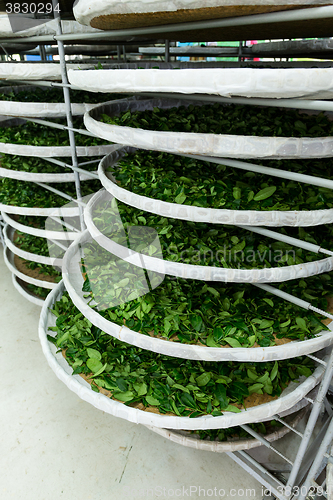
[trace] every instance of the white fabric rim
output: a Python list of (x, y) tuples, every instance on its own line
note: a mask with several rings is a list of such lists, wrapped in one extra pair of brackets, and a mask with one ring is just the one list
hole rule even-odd
[[(66, 108), (64, 103), (21, 102), (11, 101), (1, 101), (1, 113), (6, 116), (25, 117), (47, 117), (54, 118), (66, 116)], [(97, 104), (71, 103), (72, 116), (80, 116), (97, 105)]]
[(319, 365), (311, 376), (307, 378), (302, 382), (289, 384), (278, 399), (237, 413), (226, 412), (220, 417), (206, 416), (193, 418), (155, 414), (130, 407), (91, 390), (90, 385), (78, 375), (71, 375), (72, 370), (60, 352), (56, 354), (57, 348), (47, 340), (48, 327), (55, 325), (55, 318), (49, 310), (57, 299), (63, 295), (64, 285), (61, 281), (55, 290), (50, 293), (44, 303), (41, 313), (39, 325), (39, 336), (44, 354), (51, 368), (62, 382), (82, 399), (88, 402), (98, 409), (117, 417), (122, 418), (134, 423), (162, 428), (187, 430), (227, 428), (248, 423), (262, 421), (293, 407), (321, 381), (325, 369), (324, 365)]
[[(10, 178), (23, 181), (35, 182), (54, 183), (75, 182), (74, 173), (38, 173), (22, 171), (8, 169), (6, 168), (0, 167), (0, 177), (6, 178)], [(93, 178), (87, 174), (79, 173), (81, 181), (89, 180), (93, 180)], [(1, 156), (0, 158), (0, 165), (1, 163)]]
[(8, 214), (12, 214), (28, 216), (43, 216), (47, 217), (52, 215), (55, 216), (75, 216), (79, 215), (79, 207), (65, 207), (51, 208), (29, 207), (23, 207), (1, 204), (0, 202), (0, 210)]
[(57, 284), (33, 278), (25, 274), (20, 272), (16, 267), (14, 261), (14, 255), (9, 248), (4, 248), (4, 260), (6, 265), (10, 272), (19, 278), (26, 282), (42, 288), (51, 289), (55, 289)]
[(116, 143), (143, 149), (162, 151), (172, 153), (180, 153), (206, 155), (216, 157), (241, 158), (265, 158), (269, 159), (308, 158), (332, 157), (333, 147), (333, 137), (313, 138), (243, 136), (236, 135), (182, 132), (158, 131), (109, 124), (99, 121), (102, 113), (112, 116), (121, 114), (129, 110), (133, 112), (151, 110), (155, 107), (166, 109), (174, 107), (193, 105), (198, 106), (208, 103), (188, 100), (155, 98), (157, 99), (124, 99), (120, 101), (109, 102), (98, 106), (84, 115), (84, 122), (87, 130), (99, 137)]
[(13, 242), (15, 231), (15, 229), (10, 227), (8, 224), (5, 227), (3, 232), (5, 240), (6, 245), (12, 253), (26, 260), (32, 261), (43, 264), (48, 265), (62, 267), (62, 259), (57, 259), (36, 254), (21, 250), (20, 248), (16, 246)]
[(233, 348), (229, 347), (219, 348), (173, 342), (145, 335), (132, 330), (125, 326), (121, 326), (106, 319), (88, 305), (88, 299), (84, 298), (85, 293), (81, 291), (84, 282), (81, 272), (80, 265), (81, 255), (79, 250), (81, 245), (92, 240), (88, 230), (81, 234), (79, 238), (73, 242), (67, 251), (63, 259), (63, 278), (64, 284), (74, 304), (89, 321), (106, 333), (126, 343), (148, 350), (170, 356), (195, 360), (221, 361), (259, 362), (286, 359), (308, 354), (319, 350), (332, 344), (333, 336), (333, 321), (329, 325), (330, 331), (324, 331), (317, 337), (303, 341), (294, 341), (279, 346), (248, 348)]
[[(0, 38), (13, 38), (48, 35), (52, 35), (56, 34), (57, 30), (57, 20), (46, 21), (42, 24), (25, 30), (23, 31), (15, 32), (14, 33), (7, 14), (2, 14), (0, 17)], [(100, 30), (89, 27), (82, 26), (81, 24), (75, 21), (67, 21), (61, 20), (62, 31), (64, 34), (69, 33), (75, 33), (79, 34), (86, 33), (100, 32)]]
[(17, 280), (17, 276), (14, 275), (16, 274), (12, 274), (12, 281), (15, 288), (25, 299), (32, 303), (41, 307), (43, 306), (44, 302), (44, 300), (37, 297), (27, 292), (21, 285)]
[(333, 257), (330, 257), (312, 262), (282, 267), (257, 269), (244, 269), (228, 268), (196, 265), (169, 261), (153, 257), (130, 250), (112, 240), (103, 234), (96, 226), (93, 219), (94, 206), (106, 195), (109, 195), (108, 191), (100, 190), (91, 198), (85, 209), (84, 214), (85, 222), (90, 233), (94, 240), (107, 251), (121, 258), (126, 254), (126, 261), (138, 267), (143, 267), (148, 270), (177, 277), (189, 279), (197, 279), (207, 281), (218, 281), (240, 283), (263, 283), (280, 282), (307, 277), (331, 271), (333, 268)]
[[(46, 63), (28, 63), (20, 64), (8, 62), (3, 62), (0, 67), (0, 80), (29, 80), (33, 81), (44, 80), (61, 80), (61, 72), (60, 63), (44, 62)], [(93, 69), (93, 64), (74, 64), (70, 63), (66, 65), (68, 69)]]
[(135, 148), (125, 147), (123, 149), (115, 151), (104, 157), (101, 161), (98, 168), (98, 174), (101, 182), (105, 189), (109, 192), (117, 199), (135, 208), (166, 217), (196, 222), (205, 222), (217, 224), (230, 224), (235, 225), (239, 224), (256, 226), (261, 225), (272, 227), (283, 226), (312, 226), (333, 223), (333, 209), (302, 211), (288, 210), (290, 211), (275, 211), (241, 210), (206, 208), (167, 202), (137, 194), (130, 191), (117, 185), (115, 180), (110, 171), (110, 178), (106, 172), (106, 168), (113, 167), (127, 152), (131, 153), (135, 151)]
[[(5, 212), (1, 212), (3, 219), (7, 224), (16, 229), (22, 232), (33, 235), (39, 237), (56, 240), (63, 240), (63, 231), (48, 231), (44, 229), (37, 228), (30, 226), (24, 225), (18, 222), (13, 219)], [(73, 240), (77, 237), (78, 233), (76, 232), (66, 232), (66, 236), (69, 240)]]
[(69, 70), (69, 80), (71, 84), (85, 90), (97, 92), (126, 92), (130, 93), (149, 92), (192, 94), (207, 94), (228, 97), (268, 98), (294, 98), (307, 97), (313, 99), (333, 99), (333, 69), (323, 68), (287, 68), (283, 69), (261, 68), (188, 68), (175, 71), (162, 69), (106, 69), (96, 78), (95, 70)]
[[(71, 150), (70, 146), (36, 146), (20, 144), (2, 143), (0, 141), (0, 153), (10, 154), (14, 155), (23, 156), (48, 157), (71, 157)], [(95, 146), (90, 146), (86, 147), (82, 146), (77, 146), (76, 150), (77, 152), (77, 156), (85, 157), (98, 156), (103, 156), (115, 150), (115, 144), (109, 144), (111, 145)]]
[[(198, 437), (194, 437), (181, 431), (175, 431), (168, 429), (163, 429), (151, 426), (147, 426), (148, 429), (177, 444), (199, 450), (220, 453), (231, 452), (252, 449), (263, 445), (263, 443), (255, 438), (241, 439), (234, 438), (227, 441), (216, 441), (202, 440)], [(263, 437), (271, 443), (283, 437), (291, 430), (285, 426)], [(289, 425), (296, 428), (296, 426), (306, 413), (306, 410), (301, 410), (291, 421), (289, 418)]]

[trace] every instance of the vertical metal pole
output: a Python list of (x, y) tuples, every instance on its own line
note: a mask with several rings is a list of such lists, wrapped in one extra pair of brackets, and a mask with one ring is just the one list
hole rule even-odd
[(117, 45), (117, 59), (120, 63), (121, 59), (121, 52), (120, 45)]
[(124, 44), (122, 48), (123, 50), (123, 58), (125, 63), (127, 62), (126, 53), (126, 47)]
[[(62, 81), (63, 84), (68, 85), (67, 71), (66, 66), (64, 45), (61, 40), (57, 40), (59, 57), (60, 61)], [(68, 127), (73, 128), (73, 121), (71, 109), (70, 95), (68, 87), (63, 87), (65, 105), (66, 109), (66, 114)], [(68, 131), (73, 166), (77, 168), (78, 164), (75, 140), (74, 132), (71, 130)], [(57, 0), (52, 0), (55, 21), (57, 21), (56, 30), (56, 35), (62, 35), (61, 19), (58, 11), (57, 13), (56, 7), (58, 4)], [(74, 176), (77, 199), (80, 200), (82, 199), (79, 173), (74, 170)], [(85, 229), (82, 206), (79, 205), (81, 231)]]
[(3, 246), (4, 249), (5, 247), (5, 243), (3, 235), (3, 221), (1, 218), (0, 225), (0, 241)]
[(327, 365), (323, 380), (322, 381), (309, 418), (306, 428), (295, 459), (293, 468), (292, 469), (286, 486), (286, 490), (290, 489), (291, 492), (292, 490), (305, 453), (312, 435), (313, 430), (318, 418), (322, 404), (326, 395), (329, 386), (332, 378), (333, 370), (333, 349), (332, 349)]
[(43, 45), (39, 45), (39, 51), (41, 59), (41, 61), (45, 61), (47, 60), (45, 46)]
[(169, 40), (165, 40), (165, 62), (170, 62), (170, 42)]
[(241, 62), (242, 60), (242, 56), (243, 52), (242, 51), (243, 45), (243, 41), (239, 41), (238, 54), (238, 62)]
[(333, 418), (331, 421), (324, 438), (321, 443), (315, 458), (309, 471), (306, 479), (302, 486), (300, 495), (298, 500), (305, 500), (308, 492), (312, 484), (312, 480), (314, 480), (316, 476), (324, 458), (324, 454), (325, 454), (332, 441), (333, 437)]

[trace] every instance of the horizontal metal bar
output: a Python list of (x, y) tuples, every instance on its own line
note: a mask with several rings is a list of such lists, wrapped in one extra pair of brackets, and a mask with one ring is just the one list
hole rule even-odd
[(283, 299), (295, 304), (304, 309), (309, 310), (309, 309), (323, 316), (333, 320), (333, 315), (322, 310), (314, 307), (310, 303), (281, 290), (277, 288), (272, 287), (272, 286), (260, 283), (253, 283), (253, 285), (266, 291), (282, 298)]
[(322, 249), (319, 245), (315, 245), (311, 243), (292, 237), (270, 230), (264, 228), (258, 227), (249, 226), (241, 225), (236, 225), (243, 229), (251, 231), (285, 243), (316, 253), (323, 253), (328, 255), (333, 256), (333, 252), (325, 249)]
[(274, 452), (288, 463), (293, 466), (293, 462), (290, 460), (279, 451), (271, 445), (269, 441), (265, 439), (265, 438), (255, 431), (249, 426), (245, 424), (239, 426), (241, 427), (241, 428), (258, 440), (266, 447)]
[(327, 311), (322, 311), (321, 309), (317, 308), (310, 304), (308, 309), (321, 315), (323, 315), (332, 320), (333, 320), (333, 315), (329, 313), (325, 312)]
[(73, 128), (63, 125), (62, 125), (52, 122), (45, 120), (37, 119), (35, 118), (25, 117), (26, 120), (29, 121), (39, 124), (62, 130), (67, 130), (75, 132), (92, 137), (96, 138), (99, 137), (84, 129), (79, 129)]
[(278, 479), (269, 472), (258, 462), (249, 455), (244, 452), (239, 451), (237, 452), (226, 452), (226, 454), (259, 482), (267, 488), (277, 499), (282, 500), (289, 500), (286, 496), (281, 494), (281, 486), (285, 486)]
[[(181, 47), (170, 47), (169, 50), (170, 55), (175, 56), (190, 56), (213, 57), (227, 57), (229, 56), (234, 57), (238, 57), (238, 53), (239, 51), (238, 47), (231, 47), (193, 46), (185, 46)], [(165, 47), (139, 47), (138, 50), (140, 54), (147, 55), (165, 55)], [(242, 55), (251, 55), (253, 50), (249, 47), (243, 47), (242, 51)]]
[(327, 366), (327, 363), (321, 359), (313, 355), (309, 354), (306, 356), (318, 363), (324, 365), (322, 366)]
[(269, 488), (270, 492), (274, 494), (278, 498), (283, 500), (287, 498), (284, 494), (281, 493), (281, 487), (284, 488), (284, 484), (274, 475), (269, 472), (265, 467), (250, 455), (244, 451), (237, 451), (235, 452), (227, 452), (226, 454), (234, 460), (246, 470), (254, 477), (264, 485)]
[(74, 198), (69, 195), (46, 184), (38, 182), (35, 182), (35, 184), (36, 184), (68, 200), (76, 203), (81, 206), (85, 207), (86, 205), (87, 204), (83, 202)]
[(84, 162), (77, 164), (80, 166), (82, 166), (95, 163), (102, 161), (99, 159), (95, 159), (97, 160), (86, 161), (88, 162)]
[(152, 92), (140, 92), (138, 95), (149, 98), (159, 97), (166, 98), (170, 98), (182, 100), (188, 100), (203, 101), (233, 104), (276, 107), (322, 111), (333, 111), (333, 105), (332, 101), (292, 98), (254, 98), (250, 97), (246, 98), (240, 97), (224, 97), (216, 95), (206, 94), (186, 94), (174, 93)]
[[(73, 165), (67, 164), (64, 162), (57, 160), (53, 158), (49, 158), (43, 157), (43, 159), (60, 166), (69, 168), (79, 173), (90, 176), (93, 179), (99, 179), (99, 177), (97, 173), (87, 171), (78, 167), (74, 167)], [(84, 165), (89, 163), (91, 162), (86, 162), (78, 165)], [(101, 160), (95, 160), (96, 162), (98, 161), (99, 162)]]
[[(69, 229), (74, 232), (80, 233), (81, 231), (67, 222), (61, 219), (60, 217), (56, 216), (50, 216), (51, 219), (56, 222), (60, 225), (65, 227), (68, 229)], [(65, 237), (66, 236), (66, 232), (64, 232)]]
[(41, 80), (16, 80), (17, 83), (25, 85), (43, 86), (48, 87), (57, 87), (61, 88), (64, 87), (68, 87), (73, 89), (80, 90), (80, 88), (79, 87), (75, 87), (70, 84), (66, 84), (53, 82)]
[[(61, 241), (55, 240), (48, 238), (48, 241), (56, 245), (63, 250), (66, 251), (68, 250), (68, 245), (67, 247), (61, 243), (59, 242)], [(64, 234), (66, 234), (65, 232)]]
[(210, 157), (212, 156), (195, 155), (180, 153), (174, 153), (180, 156), (197, 159), (203, 161), (229, 166), (240, 169), (259, 173), (285, 179), (326, 188), (333, 189), (333, 180), (330, 180), (289, 171), (268, 167), (246, 162), (224, 158)]
[(282, 424), (289, 429), (299, 436), (302, 437), (303, 437), (303, 434), (287, 423), (277, 415), (274, 415), (272, 418), (272, 419), (277, 421)]

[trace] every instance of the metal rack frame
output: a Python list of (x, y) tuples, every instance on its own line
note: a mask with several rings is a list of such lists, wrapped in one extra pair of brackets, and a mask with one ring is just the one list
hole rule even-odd
[[(333, 423), (331, 406), (326, 398), (333, 374), (333, 348), (328, 362), (318, 361), (326, 365), (326, 370), (317, 395), (314, 400), (309, 399), (312, 408), (304, 433), (289, 426), (276, 414), (275, 419), (290, 428), (293, 433), (301, 439), (297, 454), (294, 460), (286, 456), (246, 425), (242, 426), (247, 432), (260, 441), (263, 445), (279, 455), (287, 464), (273, 473), (245, 451), (229, 452), (228, 456), (259, 481), (267, 491), (263, 492), (264, 498), (275, 498), (285, 500), (310, 498), (308, 494), (312, 487), (314, 494), (311, 498), (333, 498), (332, 491), (327, 494), (322, 490), (329, 485), (324, 481), (320, 486), (316, 480), (325, 463), (333, 463), (332, 453), (326, 453), (333, 439)], [(75, 199), (45, 184), (36, 183), (43, 187), (77, 203), (80, 210), (81, 230), (85, 229), (81, 188), (79, 173), (88, 173), (80, 167), (88, 162), (80, 164), (77, 157), (74, 132), (92, 134), (73, 128), (69, 89), (73, 87), (68, 83), (65, 57), (64, 42), (80, 40), (87, 41), (108, 40), (114, 44), (117, 38), (125, 36), (153, 35), (161, 32), (166, 35), (173, 31), (234, 26), (242, 26), (272, 22), (283, 22), (292, 20), (317, 19), (324, 17), (333, 17), (333, 7), (331, 6), (233, 18), (142, 28), (110, 31), (101, 33), (74, 35), (62, 33), (60, 13), (54, 12), (57, 23), (57, 31), (55, 36), (33, 36), (29, 38), (11, 38), (9, 42), (16, 43), (36, 42), (40, 44), (40, 52), (42, 59), (46, 59), (45, 43), (56, 42), (60, 59), (62, 83), (38, 82), (38, 84), (63, 88), (66, 110), (67, 126), (60, 126), (48, 121), (34, 119), (30, 121), (68, 130), (72, 160), (72, 165), (51, 158), (44, 158), (58, 165), (71, 168), (74, 173), (77, 199)], [(277, 102), (273, 99), (248, 99), (236, 98), (232, 99), (212, 96), (187, 96), (183, 99), (198, 99), (213, 102), (222, 102), (268, 106), (290, 107), (328, 111), (333, 111), (333, 104), (326, 101), (306, 101), (298, 99), (282, 99)], [(316, 423), (323, 404), (327, 412), (327, 419), (322, 429), (310, 445)], [(170, 47), (170, 42), (166, 38), (163, 53), (166, 61), (179, 52)], [(240, 49), (236, 49), (239, 60), (247, 54), (240, 44)], [(122, 41), (118, 46), (117, 53), (120, 60), (122, 49), (126, 59), (126, 51), (120, 47), (125, 45)], [(168, 95), (155, 93), (151, 94), (144, 93), (143, 95), (168, 97)], [(89, 173), (92, 178), (99, 178), (95, 173)], [(319, 485), (320, 496), (314, 492)], [(1, 242), (4, 246), (2, 232), (0, 227)], [(316, 356), (308, 355), (312, 359), (319, 361)], [(314, 309), (311, 304), (307, 304), (308, 308)], [(219, 161), (210, 157), (209, 161)], [(325, 314), (332, 319), (333, 315)], [(57, 2), (52, 0), (54, 7)], [(287, 474), (284, 478), (281, 474)]]

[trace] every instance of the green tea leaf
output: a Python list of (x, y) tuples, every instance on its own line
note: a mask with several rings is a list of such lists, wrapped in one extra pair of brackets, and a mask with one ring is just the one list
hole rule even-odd
[(236, 413), (240, 413), (241, 411), (242, 410), (233, 405), (229, 405), (223, 410), (226, 411)]
[(145, 398), (148, 404), (152, 406), (159, 406), (161, 404), (160, 401), (151, 396), (145, 396)]
[(300, 329), (301, 328), (303, 330), (308, 331), (306, 322), (303, 318), (299, 317), (296, 317), (296, 322)]
[(90, 348), (88, 346), (87, 350), (87, 354), (89, 358), (95, 359), (99, 361), (100, 361), (102, 357), (99, 351), (95, 350), (96, 349)]
[(94, 373), (96, 373), (103, 368), (103, 366), (101, 362), (96, 359), (92, 358), (89, 358), (86, 363), (89, 369)]
[(180, 396), (180, 398), (181, 402), (185, 405), (184, 406), (195, 409), (197, 408), (197, 406), (193, 398), (190, 394), (184, 393)]
[(264, 387), (264, 384), (260, 383), (256, 383), (248, 387), (248, 391), (251, 396), (252, 393), (263, 394), (262, 388)]
[(242, 398), (244, 396), (248, 396), (249, 394), (247, 386), (244, 383), (236, 381), (231, 384), (229, 389), (232, 394), (238, 398)]
[(278, 372), (278, 364), (276, 360), (273, 367), (273, 368), (270, 374), (270, 378), (272, 382), (276, 377)]
[(236, 200), (241, 199), (241, 189), (238, 187), (234, 187), (233, 190), (233, 196)]
[(200, 331), (202, 327), (203, 322), (201, 317), (200, 315), (196, 315), (192, 314), (191, 316), (190, 314), (190, 321), (192, 326), (196, 331)]
[(115, 399), (117, 399), (123, 402), (128, 402), (135, 398), (133, 392), (129, 391), (125, 391), (127, 392), (116, 392), (113, 394)]
[(235, 339), (230, 337), (224, 337), (226, 338), (222, 339), (234, 348), (238, 348), (242, 347), (240, 343)]
[(274, 320), (271, 320), (263, 319), (259, 325), (258, 328), (261, 329), (265, 329), (269, 328), (274, 325)]
[(121, 392), (126, 392), (128, 389), (128, 385), (126, 381), (122, 378), (120, 377), (116, 379), (116, 383)]
[(214, 327), (213, 334), (213, 338), (215, 342), (219, 342), (223, 337), (224, 333), (221, 327)]
[(182, 192), (178, 194), (175, 198), (175, 202), (178, 204), (183, 204), (186, 199), (186, 195)]
[(221, 384), (217, 384), (216, 386), (215, 393), (214, 391), (215, 396), (218, 400), (222, 409), (226, 408), (228, 406), (229, 400), (227, 397), (226, 389), (225, 385)]
[(276, 190), (276, 186), (270, 186), (261, 190), (254, 196), (253, 200), (256, 201), (260, 201), (264, 200), (268, 198), (274, 194)]
[(220, 344), (219, 344), (215, 342), (213, 333), (210, 333), (206, 340), (206, 344), (208, 347), (212, 347), (217, 348), (215, 347), (220, 347)]
[(147, 387), (146, 383), (142, 382), (144, 383), (138, 384), (133, 384), (133, 386), (136, 391), (138, 395), (138, 396), (142, 396), (146, 394), (147, 392)]
[(211, 376), (209, 372), (206, 372), (204, 373), (198, 377), (196, 379), (197, 384), (199, 387), (207, 385), (211, 378)]

